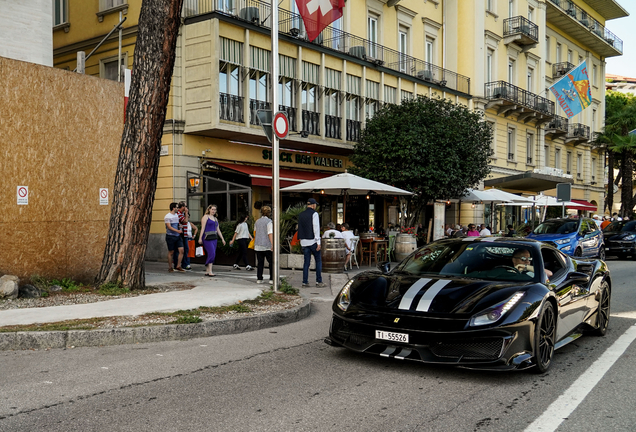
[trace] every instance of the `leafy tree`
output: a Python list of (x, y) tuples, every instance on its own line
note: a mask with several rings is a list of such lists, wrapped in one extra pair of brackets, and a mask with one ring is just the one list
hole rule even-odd
[(355, 166), (352, 170), (355, 174), (404, 189), (414, 193), (409, 206), (412, 210), (408, 221), (409, 225), (418, 219), (419, 214), (430, 200), (462, 197), (467, 189), (475, 186), (491, 172), (488, 164), (493, 136), (492, 128), (484, 121), (482, 113), (471, 111), (465, 106), (453, 103), (445, 99), (431, 99), (424, 96), (409, 100), (404, 99), (400, 105), (385, 105), (373, 118), (369, 119), (351, 158)]
[(161, 142), (175, 57), (175, 52), (183, 0), (144, 0), (141, 6), (133, 67), (132, 83), (116, 173), (108, 236), (101, 268), (95, 281), (100, 285), (119, 281), (128, 288), (141, 288), (145, 285), (144, 262), (157, 179)]
[[(604, 132), (596, 138), (596, 144), (604, 147), (608, 157), (608, 191), (606, 201), (607, 206), (610, 213), (613, 206), (613, 187), (622, 181), (620, 215), (625, 216), (631, 216), (633, 207), (636, 203), (636, 195), (633, 195), (634, 159), (636, 152), (636, 137), (629, 135), (630, 131), (636, 129), (636, 97), (630, 94), (608, 91), (606, 95), (606, 115)], [(617, 161), (619, 165), (619, 175), (614, 179), (614, 166)]]

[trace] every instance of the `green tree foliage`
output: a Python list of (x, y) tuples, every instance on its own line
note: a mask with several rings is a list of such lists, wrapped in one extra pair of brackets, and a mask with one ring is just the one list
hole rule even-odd
[(410, 100), (403, 100), (400, 105), (386, 105), (371, 119), (366, 121), (366, 126), (351, 158), (355, 166), (352, 170), (355, 174), (413, 192), (415, 196), (411, 198), (411, 208), (415, 210), (414, 218), (429, 200), (461, 197), (467, 188), (474, 187), (491, 172), (488, 164), (493, 136), (492, 128), (485, 122), (481, 113), (471, 111), (465, 106), (453, 103), (445, 99), (431, 99), (423, 96)]
[[(633, 195), (634, 159), (636, 152), (636, 138), (628, 133), (636, 128), (636, 96), (608, 90), (606, 94), (606, 104), (605, 127), (603, 133), (596, 137), (596, 144), (605, 148), (607, 152), (609, 173), (608, 185), (608, 192), (606, 201), (610, 212), (613, 205), (613, 195), (612, 191), (613, 185), (622, 181), (621, 202), (621, 208), (620, 212), (622, 216), (631, 216), (633, 207), (636, 203), (636, 195)], [(618, 177), (614, 179), (613, 170), (617, 162), (620, 168)]]

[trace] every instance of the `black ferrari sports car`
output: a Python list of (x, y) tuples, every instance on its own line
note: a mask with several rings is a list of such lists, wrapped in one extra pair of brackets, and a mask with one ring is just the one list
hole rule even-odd
[(378, 264), (380, 270), (360, 273), (346, 283), (333, 303), (333, 315), (327, 344), (392, 358), (480, 369), (510, 370), (532, 368), (541, 374), (549, 368), (555, 350), (576, 339), (586, 332), (601, 336), (607, 332), (610, 314), (611, 282), (609, 269), (603, 261), (595, 259), (577, 259), (566, 256), (550, 245), (531, 240), (489, 237), (440, 240), (417, 250), (391, 270), (387, 262)]

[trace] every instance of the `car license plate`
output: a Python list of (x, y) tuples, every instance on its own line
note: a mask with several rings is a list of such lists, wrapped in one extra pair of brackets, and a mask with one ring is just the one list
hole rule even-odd
[(401, 333), (389, 332), (378, 330), (376, 330), (376, 339), (386, 340), (395, 342), (399, 342), (408, 343), (409, 341), (409, 335)]

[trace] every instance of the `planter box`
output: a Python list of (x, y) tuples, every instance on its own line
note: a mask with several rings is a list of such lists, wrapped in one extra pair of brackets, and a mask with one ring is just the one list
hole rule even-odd
[[(280, 254), (280, 268), (289, 268), (293, 270), (302, 270), (304, 263), (304, 256), (301, 254)], [(315, 261), (312, 255), (310, 266), (310, 270), (315, 270)]]

